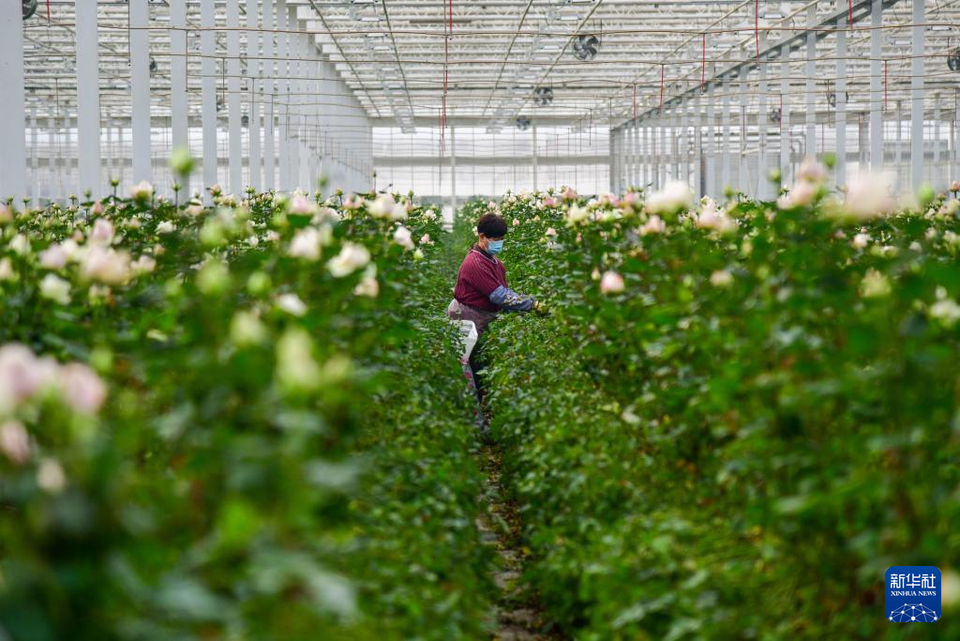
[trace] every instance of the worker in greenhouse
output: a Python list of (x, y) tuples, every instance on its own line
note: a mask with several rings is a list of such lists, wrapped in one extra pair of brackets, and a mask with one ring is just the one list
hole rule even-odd
[(497, 214), (487, 213), (479, 219), (477, 227), (478, 241), (470, 250), (460, 266), (453, 300), (447, 310), (448, 316), (457, 320), (469, 320), (475, 323), (478, 334), (482, 334), (499, 311), (518, 312), (543, 311), (541, 304), (532, 297), (521, 294), (509, 288), (504, 265), (497, 257), (503, 246), (508, 227), (504, 219)]

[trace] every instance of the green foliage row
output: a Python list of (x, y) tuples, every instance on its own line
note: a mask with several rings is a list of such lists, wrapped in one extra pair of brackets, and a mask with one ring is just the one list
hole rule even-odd
[(0, 206), (0, 348), (17, 342), (38, 355), (90, 364), (106, 387), (106, 400), (99, 412), (80, 414), (46, 388), (1, 413), (0, 424), (24, 427), (29, 437), (29, 456), (16, 456), (16, 439), (5, 441), (0, 466), (0, 637), (33, 641), (60, 639), (444, 639), (481, 636), (490, 604), (485, 552), (473, 524), (482, 476), (470, 460), (469, 397), (462, 384), (455, 333), (438, 311), (450, 268), (437, 215), (386, 196), (319, 201), (310, 195), (249, 194), (241, 199), (214, 193), (215, 206), (172, 205), (141, 186), (135, 197), (17, 212)]
[[(951, 638), (958, 635), (960, 537), (954, 527), (960, 516), (960, 384), (955, 365), (960, 349), (960, 277), (957, 202), (941, 197), (888, 216), (844, 217), (821, 190), (806, 204), (784, 198), (777, 204), (735, 198), (722, 208), (711, 201), (654, 215), (640, 193), (591, 201), (542, 195), (511, 196), (498, 203), (471, 203), (460, 215), (467, 222), (489, 209), (499, 211), (511, 226), (502, 256), (514, 288), (546, 299), (553, 313), (548, 320), (512, 316), (499, 319), (485, 339), (494, 437), (504, 450), (504, 482), (518, 502), (534, 560), (526, 579), (539, 591), (550, 615), (577, 639), (796, 639)], [(884, 572), (890, 565), (935, 565), (944, 572), (944, 619), (928, 626), (893, 626), (884, 614)]]

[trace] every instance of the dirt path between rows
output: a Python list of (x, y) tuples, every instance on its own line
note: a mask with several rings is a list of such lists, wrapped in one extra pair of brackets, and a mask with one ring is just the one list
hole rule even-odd
[(512, 505), (505, 499), (503, 489), (500, 484), (500, 456), (494, 447), (486, 445), (480, 450), (481, 466), (487, 475), (483, 491), (479, 499), (485, 508), (477, 519), (477, 526), (480, 531), (483, 544), (495, 547), (497, 552), (497, 567), (493, 576), (500, 594), (496, 606), (496, 627), (491, 639), (495, 641), (555, 641), (564, 638), (548, 631), (551, 627), (534, 597), (519, 585), (525, 557), (520, 541), (518, 518)]

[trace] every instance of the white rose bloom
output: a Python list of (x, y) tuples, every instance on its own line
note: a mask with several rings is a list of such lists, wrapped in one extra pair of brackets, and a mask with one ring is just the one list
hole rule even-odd
[(0, 258), (0, 281), (4, 281), (13, 280), (16, 276), (16, 275), (13, 269), (12, 263), (9, 257)]
[(376, 277), (376, 270), (375, 266), (371, 265), (365, 271), (362, 279), (354, 289), (354, 294), (358, 296), (363, 296), (371, 298), (376, 298), (379, 293), (379, 284)]
[(154, 194), (154, 188), (148, 181), (141, 181), (139, 184), (131, 186), (130, 191), (131, 197), (135, 199), (148, 199)]
[(870, 236), (865, 233), (856, 234), (850, 244), (855, 248), (860, 249), (866, 248), (870, 241)]
[(278, 296), (276, 300), (276, 306), (283, 311), (297, 317), (301, 317), (305, 315), (307, 311), (307, 305), (295, 294), (289, 293)]
[(63, 490), (66, 483), (66, 479), (65, 474), (59, 462), (51, 458), (46, 458), (41, 463), (37, 471), (36, 478), (39, 487), (49, 493), (56, 494)]
[(31, 245), (29, 240), (24, 234), (17, 234), (10, 240), (9, 245), (10, 249), (15, 253), (22, 256), (29, 254), (31, 250)]
[(848, 184), (844, 208), (848, 215), (857, 219), (864, 220), (874, 218), (891, 212), (897, 209), (897, 201), (893, 194), (892, 188), (893, 182), (892, 175), (888, 172), (874, 174), (863, 174), (852, 179)]
[(302, 258), (309, 261), (315, 261), (319, 260), (321, 253), (322, 238), (319, 230), (313, 227), (306, 227), (297, 232), (291, 242), (289, 247), (288, 254), (293, 257)]
[(727, 287), (733, 283), (733, 276), (728, 270), (719, 270), (712, 273), (710, 279), (710, 283), (715, 287)]
[(65, 305), (70, 303), (70, 283), (60, 278), (53, 274), (47, 274), (42, 280), (40, 284), (40, 294), (43, 297)]
[(394, 219), (397, 215), (394, 211), (400, 210), (402, 217), (406, 217), (406, 212), (402, 205), (396, 203), (391, 194), (380, 194), (371, 202), (367, 202), (367, 209), (371, 216), (378, 218)]
[(131, 267), (135, 273), (139, 274), (152, 272), (156, 266), (156, 261), (150, 255), (141, 255), (138, 259), (131, 264)]
[(321, 377), (321, 370), (312, 356), (313, 348), (313, 342), (308, 333), (300, 328), (289, 328), (280, 338), (277, 343), (276, 375), (281, 385), (289, 391), (308, 391), (316, 388), (320, 385)]
[(370, 254), (366, 247), (362, 245), (346, 242), (339, 254), (327, 263), (327, 268), (334, 277), (341, 278), (346, 276), (359, 269), (366, 267), (370, 261)]
[(589, 209), (573, 205), (566, 211), (566, 219), (569, 225), (576, 224), (585, 221), (589, 216)]
[(874, 298), (883, 297), (889, 295), (891, 291), (891, 284), (888, 278), (876, 270), (872, 268), (866, 272), (861, 283), (860, 292), (863, 297), (868, 298)]
[(693, 196), (689, 186), (686, 182), (678, 181), (669, 181), (662, 190), (655, 192), (648, 197), (645, 204), (646, 209), (649, 213), (660, 214), (672, 214), (684, 209), (689, 209), (693, 207)]
[(168, 234), (174, 232), (176, 228), (172, 221), (163, 221), (157, 225), (156, 230), (157, 234)]
[(405, 249), (410, 250), (414, 249), (414, 242), (412, 238), (412, 234), (410, 230), (401, 224), (394, 233), (393, 237), (393, 241)]

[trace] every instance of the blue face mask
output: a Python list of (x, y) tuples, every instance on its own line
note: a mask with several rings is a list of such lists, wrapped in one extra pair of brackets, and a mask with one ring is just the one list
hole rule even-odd
[(504, 241), (502, 240), (489, 240), (487, 247), (487, 252), (493, 255), (499, 254), (502, 250)]

